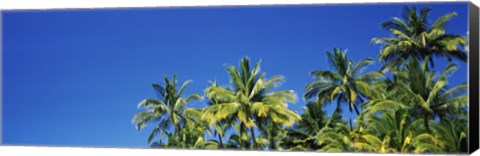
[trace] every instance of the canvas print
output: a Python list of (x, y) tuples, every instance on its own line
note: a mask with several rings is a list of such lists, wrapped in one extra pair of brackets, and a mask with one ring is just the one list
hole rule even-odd
[(3, 81), (2, 144), (6, 145), (186, 149), (334, 152), (391, 153), (467, 153), (469, 144), (468, 117), (469, 103), (467, 74), (469, 53), (468, 2), (450, 2), (446, 3), (411, 3), (375, 4), (227, 6), (89, 9), (15, 10), (2, 12), (2, 77)]

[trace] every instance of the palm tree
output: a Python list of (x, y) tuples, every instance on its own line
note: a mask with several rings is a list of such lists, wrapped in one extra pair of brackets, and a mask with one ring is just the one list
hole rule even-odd
[(211, 149), (216, 149), (219, 147), (218, 143), (214, 140), (206, 140), (205, 136), (205, 132), (207, 132), (211, 135), (212, 135), (212, 131), (208, 128), (208, 123), (203, 120), (201, 120), (201, 118), (203, 111), (202, 109), (188, 108), (185, 113), (187, 118), (185, 126), (180, 130), (180, 137), (181, 135), (180, 141), (179, 141), (182, 148), (187, 148), (196, 149), (200, 148)]
[(378, 80), (383, 77), (383, 73), (375, 71), (362, 74), (361, 71), (367, 66), (373, 63), (371, 59), (363, 59), (354, 65), (352, 60), (348, 60), (345, 50), (343, 53), (339, 48), (334, 48), (333, 54), (327, 50), (329, 60), (334, 68), (334, 71), (320, 70), (311, 72), (311, 75), (317, 80), (311, 83), (306, 86), (306, 91), (304, 95), (305, 99), (310, 99), (316, 96), (318, 103), (332, 102), (333, 100), (337, 100), (337, 111), (339, 111), (341, 101), (346, 101), (349, 105), (350, 110), (354, 109), (357, 115), (361, 113), (360, 112), (357, 107), (357, 100), (363, 103), (362, 96), (369, 98), (372, 98), (378, 96), (378, 92), (370, 88), (369, 84)]
[(187, 108), (185, 113), (186, 117), (185, 124), (180, 130), (173, 133), (167, 133), (167, 137), (168, 141), (160, 146), (163, 147), (174, 147), (181, 148), (200, 149), (204, 148), (205, 149), (218, 149), (218, 143), (214, 140), (206, 140), (205, 136), (205, 132), (212, 133), (209, 131), (207, 123), (200, 119), (202, 111), (201, 109)]
[[(455, 152), (458, 153), (462, 152), (463, 153), (467, 152), (467, 149), (464, 147), (468, 147), (467, 142), (467, 128), (468, 128), (466, 120), (456, 119), (449, 119), (447, 120), (441, 121), (441, 122), (435, 125), (434, 125), (437, 132), (438, 138), (439, 138), (445, 142), (445, 148), (447, 153), (451, 153)], [(467, 114), (465, 113), (466, 114), (462, 114), (462, 116)]]
[(391, 138), (389, 135), (385, 135), (382, 139), (382, 137), (379, 137), (373, 134), (367, 134), (369, 133), (365, 134), (358, 134), (359, 137), (353, 142), (353, 146), (357, 149), (361, 151), (369, 152), (373, 152), (386, 153), (394, 152), (398, 151), (394, 148), (390, 146)]
[[(198, 94), (192, 94), (182, 98), (185, 87), (192, 81), (189, 80), (185, 81), (177, 91), (177, 79), (175, 74), (170, 81), (167, 76), (164, 78), (165, 86), (158, 84), (152, 84), (152, 86), (158, 95), (158, 99), (150, 98), (152, 99), (146, 99), (142, 101), (138, 104), (138, 108), (143, 108), (148, 109), (138, 113), (133, 117), (132, 122), (134, 122), (136, 127), (138, 131), (142, 130), (148, 123), (156, 122), (157, 124), (151, 133), (148, 139), (148, 144), (152, 141), (154, 137), (160, 133), (159, 141), (160, 145), (164, 133), (168, 132), (168, 135), (179, 137), (178, 133), (187, 120), (186, 111), (189, 109), (184, 107), (191, 101), (200, 99), (203, 97)], [(169, 130), (173, 126), (174, 131)]]
[[(384, 99), (371, 100), (365, 104), (366, 109), (362, 113), (360, 122), (357, 126), (356, 133), (350, 133), (354, 135), (354, 146), (363, 151), (386, 153), (389, 152), (413, 152), (417, 153), (426, 152), (441, 152), (446, 150), (445, 145), (447, 142), (440, 137), (445, 133), (440, 133), (436, 130), (432, 133), (425, 133), (427, 127), (423, 125), (425, 119), (413, 117), (411, 114), (411, 108), (407, 105), (394, 100)], [(432, 120), (428, 120), (429, 124), (437, 127), (437, 124)]]
[(410, 128), (409, 107), (401, 103), (390, 100), (374, 100), (366, 103), (366, 109), (362, 112), (361, 119), (357, 121), (357, 123), (359, 138), (354, 144), (361, 149), (384, 153), (405, 151), (405, 147), (409, 144), (409, 139), (408, 135), (412, 133), (412, 126)]
[(299, 130), (295, 127), (286, 130), (285, 137), (284, 137), (279, 141), (279, 145), (281, 150), (296, 151), (307, 151), (317, 149), (320, 147), (315, 143), (316, 141), (316, 133), (312, 135), (309, 135)]
[[(225, 137), (225, 135), (226, 131), (230, 129), (234, 121), (235, 123), (235, 118), (231, 117), (220, 120), (212, 120), (216, 117), (212, 116), (215, 114), (204, 114), (202, 119), (203, 120), (207, 121), (207, 123), (213, 127), (214, 131), (214, 135), (216, 135), (220, 144), (219, 147), (222, 148), (224, 147), (223, 142), (223, 137)], [(208, 100), (208, 107), (221, 104), (229, 103), (235, 101), (234, 97), (223, 97), (219, 94), (215, 94), (218, 92), (229, 92), (230, 95), (232, 93), (231, 92), (228, 88), (220, 87), (216, 81), (214, 82), (210, 82), (210, 87), (209, 87), (204, 91), (206, 96)]]
[(323, 109), (322, 105), (316, 102), (308, 102), (305, 107), (303, 112), (301, 115), (302, 120), (300, 121), (299, 121), (297, 129), (310, 135), (314, 135), (315, 134), (319, 131), (326, 125), (327, 117), (326, 113), (323, 110)]
[(256, 64), (254, 68), (250, 69), (249, 59), (245, 57), (241, 61), (238, 71), (235, 66), (228, 66), (227, 71), (230, 76), (233, 90), (214, 90), (210, 93), (227, 100), (230, 102), (209, 106), (211, 107), (206, 108), (203, 118), (208, 121), (217, 121), (232, 117), (238, 119), (240, 123), (249, 129), (252, 143), (254, 149), (258, 149), (256, 136), (254, 128), (257, 120), (268, 120), (276, 124), (280, 124), (286, 126), (291, 126), (296, 121), (300, 120), (300, 118), (294, 111), (287, 109), (287, 102), (295, 102), (295, 95), (292, 90), (272, 91), (272, 89), (280, 85), (283, 81), (283, 77), (279, 76), (275, 76), (270, 79), (265, 78), (265, 73), (259, 74), (260, 70), (260, 61)]
[(251, 145), (249, 134), (248, 136), (248, 130), (246, 126), (242, 123), (238, 123), (234, 122), (232, 125), (232, 127), (238, 132), (235, 134), (230, 135), (228, 139), (228, 143), (226, 145), (227, 148), (236, 149), (241, 149), (245, 150), (246, 149), (251, 148), (252, 143)]
[[(462, 84), (447, 89), (448, 80), (447, 79), (456, 69), (456, 65), (450, 64), (446, 67), (440, 75), (433, 71), (428, 70), (428, 59), (426, 59), (420, 64), (415, 57), (409, 60), (401, 70), (393, 71), (393, 79), (388, 79), (384, 82), (373, 84), (373, 88), (381, 92), (383, 96), (370, 100), (364, 104), (364, 110), (359, 118), (363, 118), (357, 126), (363, 126), (365, 134), (372, 134), (370, 141), (377, 140), (376, 143), (366, 141), (368, 145), (372, 145), (378, 147), (389, 147), (396, 148), (392, 152), (398, 151), (405, 152), (436, 152), (459, 151), (465, 134), (465, 129), (448, 128), (452, 126), (450, 120), (464, 121), (467, 103), (466, 88), (466, 84)], [(390, 147), (384, 142), (381, 143), (377, 141), (382, 139), (388, 140)], [(466, 124), (458, 124), (458, 127), (466, 127)], [(439, 121), (432, 120), (438, 116)], [(378, 113), (381, 112), (380, 117)]]
[(319, 151), (330, 152), (346, 152), (346, 151), (350, 152), (357, 151), (357, 149), (354, 145), (353, 142), (351, 134), (350, 136), (351, 130), (341, 118), (340, 114), (334, 113), (329, 121), (326, 126), (321, 129), (318, 133), (315, 139), (316, 139), (316, 144), (321, 147), (317, 150)]
[(428, 59), (432, 67), (434, 66), (433, 58), (431, 58), (434, 56), (445, 57), (450, 61), (455, 58), (465, 62), (467, 61), (467, 53), (461, 47), (468, 43), (464, 36), (451, 34), (447, 34), (445, 30), (445, 25), (454, 17), (458, 15), (455, 12), (449, 13), (437, 19), (433, 24), (429, 25), (427, 18), (431, 10), (426, 5), (417, 13), (415, 6), (411, 9), (405, 6), (405, 13), (406, 19), (395, 17), (386, 22), (382, 23), (381, 27), (390, 31), (393, 37), (388, 37), (374, 38), (372, 41), (373, 44), (383, 44), (378, 59), (384, 63), (384, 68), (397, 68), (400, 64), (402, 59), (407, 60), (410, 58), (414, 57), (420, 60), (427, 59), (427, 56), (432, 56)]
[(429, 121), (435, 117), (439, 117), (443, 119), (450, 115), (455, 115), (458, 111), (466, 109), (467, 105), (468, 95), (466, 95), (466, 91), (467, 87), (466, 84), (462, 84), (449, 89), (447, 88), (448, 78), (458, 67), (454, 64), (447, 65), (440, 75), (433, 71), (428, 71), (428, 58), (421, 64), (415, 59), (410, 59), (409, 63), (406, 65), (404, 70), (398, 72), (394, 72), (394, 81), (387, 81), (387, 83), (392, 83), (389, 92), (391, 97), (395, 97), (396, 100), (411, 107), (410, 113), (413, 115), (420, 115), (419, 118), (423, 118), (425, 128), (428, 133), (430, 133)]
[(323, 109), (322, 105), (314, 101), (309, 101), (306, 105), (301, 116), (302, 120), (301, 120), (292, 128), (285, 130), (285, 136), (280, 140), (279, 145), (281, 149), (292, 150), (299, 150), (304, 151), (311, 150), (320, 148), (315, 143), (315, 138), (317, 134), (327, 123), (327, 116)]

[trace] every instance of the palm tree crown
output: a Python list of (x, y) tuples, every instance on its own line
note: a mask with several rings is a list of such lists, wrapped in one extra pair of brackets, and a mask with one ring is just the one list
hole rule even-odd
[(422, 60), (427, 58), (427, 56), (432, 56), (429, 59), (431, 65), (434, 66), (433, 56), (446, 57), (450, 61), (455, 58), (465, 62), (467, 61), (467, 54), (463, 49), (458, 47), (468, 44), (466, 38), (460, 35), (446, 34), (445, 27), (449, 20), (458, 15), (455, 12), (449, 13), (437, 19), (433, 24), (429, 25), (427, 19), (431, 10), (426, 6), (418, 12), (414, 6), (412, 9), (405, 7), (405, 19), (395, 17), (390, 20), (382, 24), (382, 28), (389, 30), (393, 36), (391, 37), (374, 38), (372, 41), (373, 44), (383, 44), (378, 59), (384, 63), (386, 68), (395, 68), (400, 64), (402, 59), (408, 60), (406, 59), (413, 57)]
[(363, 59), (354, 65), (352, 61), (347, 59), (346, 51), (342, 52), (339, 48), (334, 48), (333, 53), (327, 51), (329, 59), (334, 69), (333, 71), (325, 70), (312, 71), (311, 74), (316, 80), (306, 86), (306, 91), (304, 97), (308, 99), (316, 97), (319, 103), (330, 102), (337, 99), (337, 113), (340, 109), (341, 101), (346, 101), (349, 105), (350, 110), (354, 109), (358, 116), (359, 112), (356, 104), (357, 100), (363, 101), (361, 95), (368, 98), (378, 96), (377, 91), (373, 90), (369, 87), (369, 83), (379, 80), (384, 75), (380, 72), (370, 72), (361, 74), (361, 70), (374, 62), (370, 59)]
[(280, 85), (283, 81), (283, 77), (279, 76), (275, 76), (269, 79), (265, 78), (266, 74), (264, 73), (260, 74), (260, 60), (252, 70), (248, 58), (243, 58), (240, 63), (239, 70), (234, 66), (228, 66), (227, 71), (230, 76), (233, 90), (221, 88), (214, 88), (208, 93), (208, 96), (214, 96), (218, 98), (223, 99), (224, 103), (209, 106), (205, 111), (203, 118), (208, 121), (216, 121), (225, 119), (230, 117), (234, 117), (244, 126), (250, 130), (253, 147), (258, 149), (256, 137), (254, 133), (254, 128), (256, 121), (267, 120), (277, 124), (281, 124), (287, 126), (291, 126), (294, 122), (299, 120), (300, 118), (295, 112), (287, 108), (287, 103), (296, 101), (295, 95), (292, 90), (272, 91), (272, 89)]
[[(165, 87), (160, 84), (152, 84), (152, 86), (158, 95), (158, 99), (150, 98), (152, 99), (146, 99), (142, 101), (138, 104), (138, 108), (144, 108), (148, 110), (138, 113), (133, 117), (132, 122), (136, 123), (136, 127), (139, 132), (145, 125), (151, 122), (157, 122), (157, 125), (151, 133), (148, 139), (149, 144), (157, 134), (160, 133), (160, 142), (162, 137), (165, 132), (169, 132), (172, 134), (179, 131), (188, 119), (186, 112), (189, 108), (184, 107), (193, 100), (197, 100), (202, 98), (202, 96), (198, 94), (193, 94), (189, 95), (184, 98), (182, 96), (185, 87), (192, 81), (188, 80), (183, 83), (181, 87), (177, 91), (177, 79), (175, 74), (170, 81), (168, 77), (164, 77)], [(176, 130), (171, 133), (170, 129), (172, 127)]]

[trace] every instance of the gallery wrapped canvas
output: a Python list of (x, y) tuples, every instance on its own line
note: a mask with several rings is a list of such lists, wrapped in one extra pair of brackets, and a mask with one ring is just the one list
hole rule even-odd
[(392, 3), (222, 6), (40, 10), (2, 10), (2, 145), (182, 149), (330, 152), (435, 154), (470, 153), (478, 149), (478, 56), (478, 8), (470, 2), (432, 2), (428, 3)]

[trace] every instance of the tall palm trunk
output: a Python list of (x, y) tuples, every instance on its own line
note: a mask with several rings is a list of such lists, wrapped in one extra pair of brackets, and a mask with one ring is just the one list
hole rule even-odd
[(218, 134), (218, 138), (220, 143), (220, 148), (223, 148), (223, 143), (221, 134)]
[(180, 137), (180, 132), (179, 134), (180, 130), (180, 129), (178, 125), (173, 126), (176, 128), (174, 128), (175, 132), (174, 132), (178, 137), (179, 139)]
[(256, 151), (257, 147), (257, 144), (255, 135), (254, 131), (254, 127), (251, 127), (250, 129), (251, 137), (252, 135), (251, 139), (253, 143), (253, 149), (255, 149)]
[(174, 130), (175, 130), (174, 135), (175, 135), (177, 140), (180, 144), (179, 146), (177, 142), (177, 146), (176, 144), (177, 147), (186, 148), (183, 146), (185, 145), (181, 143), (185, 141), (185, 140), (182, 139), (183, 137), (180, 132), (180, 126), (177, 124), (173, 126), (175, 127)]
[(431, 134), (430, 133), (430, 130), (428, 122), (428, 114), (425, 114), (424, 117), (424, 125), (427, 131), (427, 133)]
[(276, 150), (276, 144), (274, 138), (274, 137), (275, 136), (271, 135), (268, 137), (270, 138), (269, 141), (270, 143), (269, 150)]
[(353, 131), (353, 129), (352, 120), (350, 116), (349, 121), (350, 130)]
[(360, 112), (355, 104), (356, 103), (352, 103), (352, 104), (357, 116), (361, 113)]
[[(359, 112), (358, 108), (354, 102), (353, 103), (353, 104), (355, 111), (357, 115), (357, 116), (360, 114), (360, 110)], [(364, 99), (360, 96), (358, 96), (359, 99), (361, 103), (360, 102), (360, 106), (364, 103)]]

